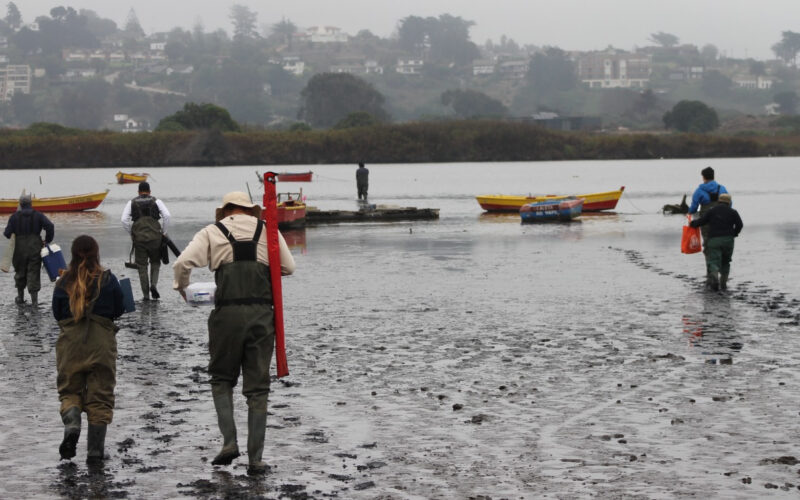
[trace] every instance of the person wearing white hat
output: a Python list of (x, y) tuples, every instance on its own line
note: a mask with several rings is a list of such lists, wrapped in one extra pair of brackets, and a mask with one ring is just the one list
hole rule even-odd
[[(239, 454), (233, 410), (233, 391), (241, 371), (242, 377), (242, 393), (246, 397), (248, 408), (248, 475), (265, 474), (266, 466), (262, 459), (266, 425), (267, 400), (270, 386), (269, 370), (274, 347), (274, 332), (271, 285), (264, 222), (261, 218), (261, 207), (254, 204), (244, 192), (232, 192), (225, 195), (216, 212), (216, 222), (199, 231), (174, 263), (174, 288), (185, 298), (192, 268), (208, 266), (216, 275), (215, 306), (208, 319), (210, 360), (208, 370), (219, 428), (223, 438), (222, 449), (211, 462), (215, 465), (229, 465)], [(282, 275), (289, 275), (295, 271), (295, 262), (282, 236), (279, 232), (280, 263)]]

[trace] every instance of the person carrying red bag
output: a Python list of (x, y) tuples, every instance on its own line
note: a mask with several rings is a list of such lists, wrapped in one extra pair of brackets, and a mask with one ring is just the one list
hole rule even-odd
[(708, 275), (706, 285), (710, 289), (715, 291), (722, 290), (727, 290), (727, 283), (730, 271), (730, 265), (734, 249), (734, 238), (739, 235), (743, 227), (743, 222), (738, 212), (731, 207), (732, 197), (727, 193), (721, 193), (718, 198), (718, 204), (706, 212), (698, 219), (694, 220), (690, 223), (691, 227), (697, 227), (708, 226), (708, 237), (705, 241), (705, 246), (704, 250)]

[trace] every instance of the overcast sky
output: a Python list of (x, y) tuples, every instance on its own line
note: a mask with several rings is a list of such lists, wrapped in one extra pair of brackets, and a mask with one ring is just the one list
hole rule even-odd
[(782, 30), (800, 31), (800, 0), (524, 0), (261, 0), (221, 0), (214, 2), (199, 0), (16, 0), (24, 21), (29, 22), (58, 5), (90, 9), (122, 26), (132, 6), (146, 32), (167, 31), (176, 26), (191, 28), (199, 19), (209, 32), (221, 27), (230, 33), (229, 11), (232, 4), (246, 5), (258, 13), (259, 25), (272, 24), (285, 17), (301, 27), (320, 25), (337, 26), (352, 35), (365, 28), (382, 37), (391, 35), (400, 19), (409, 15), (434, 16), (446, 13), (474, 21), (472, 40), (480, 45), (490, 38), (497, 42), (503, 33), (521, 44), (554, 45), (567, 50), (600, 50), (610, 45), (627, 50), (650, 44), (647, 39), (651, 33), (662, 31), (678, 36), (681, 42), (702, 46), (709, 43), (716, 45), (721, 53), (733, 57), (774, 58), (770, 47), (780, 39)]

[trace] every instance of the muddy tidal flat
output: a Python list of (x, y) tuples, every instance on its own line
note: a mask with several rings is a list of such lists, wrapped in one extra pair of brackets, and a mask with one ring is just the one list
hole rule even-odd
[[(286, 233), (297, 263), (297, 272), (283, 281), (290, 376), (272, 382), (265, 453), (270, 472), (258, 479), (246, 476), (246, 455), (224, 468), (209, 464), (221, 445), (207, 377), (207, 308), (192, 308), (171, 291), (171, 270), (162, 268), (159, 302), (137, 302), (137, 311), (119, 319), (116, 410), (105, 441), (110, 458), (99, 470), (85, 465), (85, 419), (78, 454), (72, 461), (59, 461), (58, 448), (63, 430), (55, 384), (55, 344), (59, 331), (47, 304), (53, 288), (43, 273), (42, 306), (15, 306), (13, 275), (0, 273), (0, 419), (4, 453), (0, 454), (0, 498), (341, 498), (345, 499), (797, 498), (800, 493), (800, 219), (792, 208), (800, 197), (797, 158), (736, 160), (416, 165), (369, 165), (371, 203), (440, 209), (440, 221), (320, 226)], [(116, 169), (0, 172), (1, 197), (16, 197), (23, 187), (43, 197), (110, 189), (109, 196), (95, 213), (55, 214), (56, 242), (66, 249), (78, 234), (91, 233), (100, 243), (102, 262), (121, 278), (130, 277), (138, 298), (138, 278), (123, 266), (131, 247), (118, 219), (135, 186), (109, 185)], [(678, 202), (700, 182), (700, 169), (710, 164), (731, 193), (746, 227), (736, 242), (729, 293), (705, 292), (703, 256), (679, 253), (682, 217), (661, 215), (661, 205)], [(261, 195), (252, 167), (154, 170), (150, 186), (172, 211), (171, 238), (182, 248), (211, 217), (224, 192), (250, 188), (255, 199)], [(475, 194), (586, 193), (616, 189), (623, 184), (626, 191), (613, 214), (587, 215), (570, 224), (521, 225), (518, 215), (483, 215)], [(279, 185), (279, 191), (303, 190), (309, 204), (326, 210), (355, 208), (355, 165), (280, 168), (276, 170), (315, 170), (313, 183)], [(246, 448), (246, 404), (239, 393), (234, 396), (240, 448)], [(192, 281), (212, 281), (209, 271), (199, 270)]]

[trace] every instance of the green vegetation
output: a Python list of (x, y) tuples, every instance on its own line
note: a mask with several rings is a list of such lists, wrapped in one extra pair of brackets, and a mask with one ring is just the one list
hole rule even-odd
[(218, 106), (207, 103), (203, 104), (187, 103), (182, 110), (161, 120), (156, 129), (156, 131), (174, 132), (178, 131), (195, 130), (217, 130), (229, 132), (239, 131), (240, 127), (231, 117), (228, 111)]
[(684, 100), (676, 104), (671, 111), (664, 114), (663, 120), (666, 127), (672, 129), (684, 132), (702, 133), (709, 132), (719, 127), (719, 120), (716, 111), (700, 101), (694, 101)]
[(347, 73), (324, 73), (313, 76), (301, 93), (304, 102), (304, 106), (299, 116), (313, 126), (322, 127), (329, 127), (342, 120), (352, 113), (362, 112), (370, 115), (379, 121), (387, 121), (390, 117), (383, 107), (385, 99), (373, 86), (364, 80)]
[(88, 131), (78, 135), (34, 135), (27, 131), (8, 132), (0, 136), (0, 168), (138, 167), (149, 166), (310, 164), (322, 163), (351, 163), (364, 159), (371, 163), (534, 161), (590, 159), (627, 159), (778, 156), (800, 153), (800, 141), (797, 137), (745, 138), (690, 134), (648, 134), (604, 135), (550, 131), (528, 123), (484, 120), (467, 120), (371, 126), (322, 131), (297, 131), (221, 132), (217, 130), (131, 134)]

